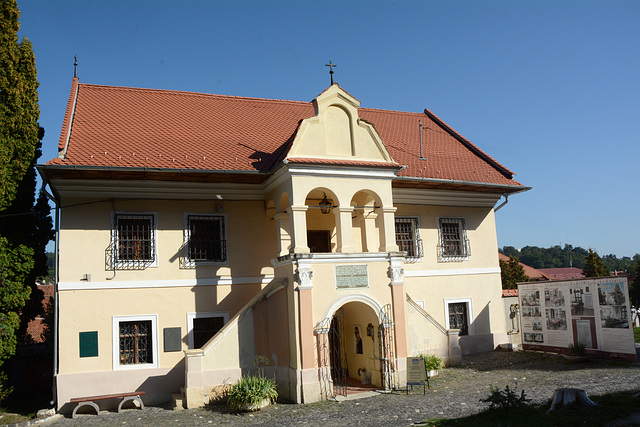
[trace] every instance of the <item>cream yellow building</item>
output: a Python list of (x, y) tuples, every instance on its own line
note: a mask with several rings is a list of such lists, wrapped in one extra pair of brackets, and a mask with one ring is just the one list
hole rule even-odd
[(428, 111), (413, 113), (360, 108), (360, 101), (334, 83), (310, 103), (83, 84), (74, 78), (59, 144), (59, 156), (38, 168), (57, 201), (59, 216), (57, 407), (67, 411), (72, 397), (144, 390), (146, 404), (166, 402), (183, 387), (187, 407), (202, 406), (253, 367), (257, 356), (268, 358), (267, 374), (276, 376), (280, 398), (296, 402), (312, 402), (348, 392), (348, 383), (369, 379), (379, 389), (404, 386), (406, 356), (433, 352), (454, 365), (463, 354), (490, 350), (508, 341), (499, 270), (494, 208), (503, 196), (526, 190), (509, 171)]

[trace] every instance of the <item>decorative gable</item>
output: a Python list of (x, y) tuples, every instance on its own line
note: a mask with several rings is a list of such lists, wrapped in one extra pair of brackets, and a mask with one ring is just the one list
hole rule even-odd
[(336, 82), (312, 101), (315, 112), (315, 116), (303, 120), (287, 156), (291, 160), (298, 158), (323, 160), (380, 162), (387, 163), (395, 163), (373, 125), (359, 118), (358, 111), (361, 102), (342, 89)]

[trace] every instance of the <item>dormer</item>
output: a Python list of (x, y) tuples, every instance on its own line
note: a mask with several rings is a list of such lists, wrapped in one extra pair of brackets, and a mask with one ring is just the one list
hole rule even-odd
[(315, 116), (303, 120), (287, 156), (288, 159), (310, 159), (344, 161), (357, 161), (395, 163), (373, 125), (359, 118), (358, 113), (360, 101), (344, 90), (335, 82), (317, 97), (312, 102), (315, 112)]

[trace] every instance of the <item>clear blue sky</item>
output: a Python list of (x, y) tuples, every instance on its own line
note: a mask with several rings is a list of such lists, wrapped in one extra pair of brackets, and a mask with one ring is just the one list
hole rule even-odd
[(73, 75), (73, 56), (77, 53), (79, 81), (86, 83), (181, 90), (233, 95), (310, 101), (329, 85), (328, 60), (337, 64), (335, 80), (368, 107), (418, 112), (428, 108), (515, 173), (518, 180), (533, 190), (510, 197), (509, 203), (496, 214), (499, 246), (549, 246), (568, 243), (597, 250), (600, 254), (632, 255), (640, 251), (640, 0), (464, 1), (448, 0), (434, 1), (155, 1), (17, 0), (22, 13), (20, 37), (27, 36), (34, 44), (40, 87), (40, 123), (46, 129), (42, 162), (54, 157)]

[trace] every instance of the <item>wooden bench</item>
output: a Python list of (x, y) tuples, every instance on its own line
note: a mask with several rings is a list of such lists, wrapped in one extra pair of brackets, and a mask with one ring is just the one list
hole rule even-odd
[(72, 404), (77, 404), (72, 413), (72, 418), (75, 418), (78, 409), (84, 406), (90, 406), (94, 408), (98, 416), (99, 414), (99, 407), (95, 402), (97, 401), (113, 399), (122, 399), (118, 406), (118, 413), (120, 413), (124, 403), (128, 401), (137, 401), (140, 405), (140, 410), (144, 409), (144, 405), (141, 396), (145, 395), (145, 392), (141, 391), (137, 392), (121, 393), (103, 395), (91, 396), (79, 398), (74, 398), (69, 401)]

